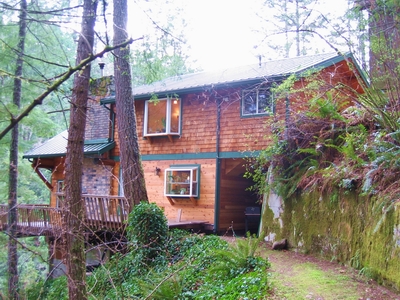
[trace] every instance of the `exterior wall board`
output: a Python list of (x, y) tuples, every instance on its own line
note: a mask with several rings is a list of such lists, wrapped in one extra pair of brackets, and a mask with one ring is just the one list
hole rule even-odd
[(165, 136), (155, 137), (151, 139), (143, 139), (143, 128), (144, 106), (144, 101), (136, 101), (137, 123), (138, 132), (141, 154), (144, 155), (148, 154), (183, 153), (187, 153), (210, 152), (215, 151), (215, 146), (216, 140), (215, 136), (216, 126), (216, 106), (211, 100), (203, 101), (192, 99), (193, 95), (182, 95), (182, 106), (181, 137), (173, 136), (173, 143)]
[[(150, 202), (154, 202), (163, 209), (168, 219), (175, 220), (178, 213), (178, 209), (182, 210), (181, 221), (198, 220), (207, 221), (212, 225), (214, 221), (215, 181), (215, 159), (200, 159), (198, 160), (185, 160), (151, 161), (147, 161), (143, 162), (143, 167), (145, 175), (146, 186)], [(164, 195), (164, 170), (168, 168), (172, 165), (179, 165), (181, 164), (185, 165), (192, 164), (196, 164), (200, 165), (200, 196), (193, 202), (192, 200), (183, 198), (175, 198), (173, 206)], [(161, 169), (160, 176), (155, 175), (155, 168), (157, 167)]]
[(56, 207), (57, 202), (57, 198), (55, 193), (57, 193), (57, 184), (59, 180), (64, 180), (65, 164), (64, 166), (65, 158), (66, 157), (58, 157), (53, 159), (54, 167), (51, 177), (51, 183), (53, 187), (50, 197), (50, 206), (52, 207)]

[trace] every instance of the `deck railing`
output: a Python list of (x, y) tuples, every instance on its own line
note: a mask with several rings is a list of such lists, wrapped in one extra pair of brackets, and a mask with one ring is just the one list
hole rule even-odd
[[(18, 235), (24, 236), (28, 235), (29, 236), (49, 235), (58, 233), (61, 229), (61, 222), (58, 221), (56, 217), (59, 214), (57, 209), (51, 208), (45, 204), (40, 204), (30, 205), (22, 204), (17, 206), (17, 218), (16, 231)], [(8, 227), (8, 205), (0, 205), (0, 226), (1, 230), (6, 230)]]
[(94, 229), (121, 230), (123, 227), (130, 211), (128, 203), (124, 197), (112, 196), (84, 195), (85, 205), (86, 220), (86, 224), (89, 228)]
[[(88, 230), (98, 231), (99, 230), (107, 230), (116, 231), (123, 230), (125, 222), (129, 213), (129, 207), (125, 197), (90, 195), (84, 195), (83, 199), (85, 202), (85, 218), (84, 223)], [(17, 233), (24, 236), (29, 235), (53, 235), (55, 236), (61, 234), (62, 222), (62, 210), (58, 208), (49, 207), (49, 205), (17, 205)], [(8, 226), (8, 205), (0, 205), (0, 230), (5, 231)], [(61, 194), (57, 194), (57, 202), (62, 208), (62, 203), (64, 196)]]

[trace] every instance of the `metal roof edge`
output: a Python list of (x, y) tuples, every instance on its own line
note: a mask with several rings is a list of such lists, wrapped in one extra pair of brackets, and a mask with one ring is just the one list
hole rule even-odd
[[(201, 86), (195, 87), (186, 88), (177, 90), (167, 90), (159, 92), (155, 92), (150, 94), (142, 94), (134, 95), (134, 100), (141, 100), (150, 99), (154, 95), (163, 95), (165, 92), (165, 96), (166, 96), (172, 93), (177, 94), (186, 94), (198, 92), (202, 92), (209, 89), (216, 89), (224, 87), (229, 87), (234, 88), (234, 87), (246, 84), (253, 84), (265, 81), (265, 78), (261, 77), (257, 78), (254, 78), (243, 80), (234, 81), (214, 84), (209, 84)], [(288, 75), (276, 75), (268, 77), (268, 78), (273, 80), (277, 80), (285, 77)]]
[(66, 155), (66, 153), (55, 153), (51, 154), (46, 154), (40, 155), (42, 154), (27, 155), (23, 155), (22, 157), (23, 159), (27, 159), (44, 158), (49, 158), (62, 157)]
[[(187, 88), (176, 90), (167, 90), (159, 92), (133, 95), (135, 100), (141, 100), (150, 99), (154, 95), (162, 95), (165, 93), (165, 97), (171, 93), (182, 94), (187, 94), (197, 92), (201, 92), (205, 90), (213, 88), (230, 87), (234, 87), (243, 84), (250, 84), (259, 82), (263, 80), (263, 78), (252, 78), (252, 79), (236, 81), (220, 83), (218, 84), (209, 84), (201, 86)], [(109, 97), (107, 98), (100, 99), (100, 105), (111, 104), (115, 104), (115, 97)], [(280, 78), (284, 76), (272, 76), (269, 78)], [(164, 96), (161, 96), (162, 99)]]
[[(84, 149), (84, 156), (93, 155), (95, 154), (98, 155), (102, 154), (110, 150), (115, 147), (115, 141), (108, 141), (104, 143), (96, 143), (86, 144), (85, 142), (85, 145), (99, 145), (104, 144), (103, 147), (99, 147), (98, 149), (90, 151), (86, 150), (86, 152)], [(41, 154), (23, 155), (22, 158), (25, 159), (46, 158), (50, 158), (61, 157), (66, 156), (66, 151), (64, 152), (55, 153), (47, 154)]]
[(109, 138), (100, 138), (102, 139), (86, 140), (84, 141), (84, 145), (87, 145), (102, 144), (111, 142)]
[(305, 68), (296, 72), (293, 74), (300, 75), (307, 71), (314, 70), (315, 68), (315, 72), (317, 72), (323, 69), (333, 65), (341, 61), (344, 61), (347, 54), (337, 54), (337, 55), (333, 57), (315, 64), (311, 66)]
[(363, 70), (359, 64), (357, 59), (355, 57), (353, 53), (349, 52), (348, 51), (345, 55), (352, 60), (352, 62), (355, 66), (356, 69), (360, 75), (360, 76), (366, 84), (368, 87), (370, 84), (370, 80), (368, 77), (366, 72), (364, 71)]
[(115, 141), (114, 141), (107, 143), (101, 148), (97, 150), (89, 151), (84, 151), (84, 155), (86, 156), (95, 154), (98, 155), (102, 154), (110, 150), (115, 147)]
[(100, 103), (101, 105), (110, 104), (114, 104), (115, 102), (115, 95), (111, 96), (103, 98), (100, 99)]

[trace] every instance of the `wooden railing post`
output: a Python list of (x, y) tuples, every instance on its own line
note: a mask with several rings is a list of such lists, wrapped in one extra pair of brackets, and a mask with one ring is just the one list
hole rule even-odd
[(101, 197), (96, 197), (97, 202), (98, 202), (100, 213), (100, 215), (102, 223), (106, 223), (107, 219), (105, 214), (105, 210), (102, 199)]

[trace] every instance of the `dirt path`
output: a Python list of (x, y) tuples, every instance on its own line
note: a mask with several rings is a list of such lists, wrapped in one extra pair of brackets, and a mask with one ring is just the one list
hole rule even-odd
[(341, 299), (370, 300), (400, 300), (400, 295), (393, 292), (359, 275), (357, 271), (328, 261), (321, 260), (311, 256), (296, 253), (292, 251), (272, 251), (268, 245), (264, 248), (264, 244), (261, 254), (267, 256), (271, 263), (271, 282), (273, 287), (273, 291), (270, 299), (312, 299), (325, 300), (330, 299), (334, 300)]

